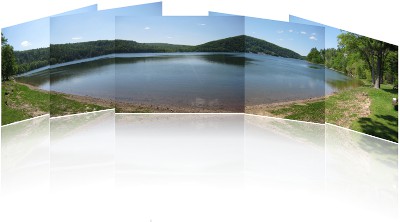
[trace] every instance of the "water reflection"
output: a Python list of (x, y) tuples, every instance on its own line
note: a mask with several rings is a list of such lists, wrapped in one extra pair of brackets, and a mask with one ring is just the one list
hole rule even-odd
[(96, 183), (96, 187), (105, 187), (112, 186), (114, 181), (114, 171), (115, 121), (114, 110), (107, 110), (91, 113), (74, 115), (70, 116), (53, 118), (50, 119), (50, 129), (51, 149), (50, 154), (51, 162), (50, 166), (51, 180), (51, 188), (57, 190), (69, 189), (79, 187), (91, 186)]
[(116, 54), (116, 64), (133, 63), (147, 62), (160, 61), (166, 61), (170, 60), (172, 62), (183, 57), (189, 58), (192, 57), (196, 58), (196, 60), (203, 61), (210, 63), (219, 63), (228, 65), (239, 66), (244, 66), (245, 62), (251, 61), (251, 59), (245, 59), (244, 54), (238, 53), (132, 53), (128, 54)]
[(50, 89), (50, 74), (49, 67), (44, 67), (43, 70), (38, 71), (36, 72), (21, 76), (17, 77), (16, 78), (17, 81), (20, 82), (34, 86), (40, 88), (40, 89), (49, 91)]
[(104, 58), (80, 63), (76, 61), (70, 65), (50, 69), (50, 80), (51, 90), (53, 91), (82, 96), (87, 96), (104, 99), (110, 99), (114, 100), (115, 96), (115, 69), (114, 58)]
[(1, 190), (7, 193), (17, 191), (15, 192), (26, 191), (35, 192), (39, 190), (45, 191), (48, 189), (49, 181), (49, 141), (49, 115), (43, 116), (23, 121), (13, 124), (5, 126), (1, 128)]
[(363, 83), (360, 79), (351, 78), (343, 74), (327, 68), (325, 68), (326, 83), (325, 90), (326, 95), (329, 95), (335, 92), (358, 87), (363, 85)]
[(332, 219), (339, 221), (352, 217), (356, 218), (360, 221), (397, 221), (398, 207), (398, 144), (392, 143), (356, 132), (328, 124), (326, 126), (326, 186), (328, 197), (328, 201), (346, 203), (346, 210), (341, 207), (336, 210), (350, 212), (345, 215), (338, 214)]

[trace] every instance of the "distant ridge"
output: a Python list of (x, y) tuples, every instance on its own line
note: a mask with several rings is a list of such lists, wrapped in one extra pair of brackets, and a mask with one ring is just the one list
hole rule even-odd
[(155, 53), (184, 52), (241, 52), (263, 54), (288, 58), (304, 59), (304, 57), (290, 49), (284, 48), (264, 40), (244, 35), (240, 35), (217, 40), (194, 46), (163, 43), (141, 43), (130, 40), (102, 40), (76, 43), (56, 44), (51, 44), (50, 50), (47, 48), (34, 49), (25, 51), (16, 51), (15, 54), (18, 65), (24, 68), (18, 72), (25, 72), (48, 65), (45, 59), (50, 57), (49, 61), (51, 65), (89, 58), (116, 53)]
[(278, 56), (287, 58), (304, 59), (304, 57), (297, 53), (289, 49), (285, 48), (279, 46), (264, 40), (256, 38), (249, 36), (245, 36), (245, 42), (246, 52), (255, 53), (260, 53), (274, 56)]

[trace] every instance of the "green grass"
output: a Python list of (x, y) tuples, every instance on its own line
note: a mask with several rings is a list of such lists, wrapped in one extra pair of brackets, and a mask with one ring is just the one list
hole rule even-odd
[(8, 124), (14, 122), (19, 121), (48, 113), (49, 109), (49, 94), (41, 91), (32, 90), (28, 87), (24, 85), (11, 81), (2, 82), (2, 125)]
[(282, 115), (287, 119), (299, 120), (304, 121), (320, 123), (324, 123), (325, 121), (325, 104), (323, 100), (322, 101), (312, 102), (304, 104), (293, 104), (286, 107), (281, 108), (272, 110), (270, 112), (275, 115), (282, 116)]
[(50, 96), (51, 105), (50, 106), (50, 112), (51, 116), (58, 116), (72, 114), (102, 110), (109, 108), (107, 107), (99, 106), (99, 105), (83, 103), (73, 100), (69, 99), (64, 96), (59, 94), (55, 94), (51, 93)]
[(310, 102), (303, 104), (295, 104), (276, 107), (268, 110), (271, 114), (289, 119), (313, 122), (321, 123), (325, 122), (344, 127), (360, 132), (396, 142), (398, 142), (398, 112), (392, 104), (392, 98), (398, 98), (398, 90), (394, 90), (392, 85), (381, 84), (381, 89), (377, 89), (367, 86), (363, 86), (341, 92), (328, 97), (323, 101)]
[(367, 94), (371, 100), (371, 104), (370, 108), (371, 114), (367, 117), (361, 118), (351, 124), (350, 128), (354, 130), (366, 133), (375, 136), (386, 139), (391, 141), (398, 142), (398, 111), (394, 109), (394, 107), (392, 104), (392, 98), (398, 98), (398, 90), (393, 90), (393, 85), (385, 85), (381, 84), (381, 89), (367, 88), (364, 89)]
[[(381, 89), (376, 89), (364, 86), (349, 90), (344, 91), (329, 97), (326, 100), (326, 122), (352, 129), (353, 130), (371, 135), (381, 138), (396, 142), (398, 142), (398, 112), (392, 104), (392, 98), (398, 98), (398, 91), (393, 89), (392, 85), (381, 84)], [(370, 102), (369, 111), (369, 115), (365, 116), (360, 116), (359, 114), (360, 105), (365, 101), (358, 101), (357, 96), (360, 97), (360, 95), (364, 95), (364, 97), (368, 97)]]
[[(50, 112), (52, 116), (57, 116), (78, 113), (94, 111), (106, 109), (107, 107), (91, 104), (84, 103), (69, 99), (62, 95), (58, 94), (50, 94), (45, 91), (31, 89), (27, 86), (13, 81), (2, 82), (2, 125), (4, 125), (42, 115), (46, 114)], [(50, 103), (50, 96), (51, 98), (51, 106)]]

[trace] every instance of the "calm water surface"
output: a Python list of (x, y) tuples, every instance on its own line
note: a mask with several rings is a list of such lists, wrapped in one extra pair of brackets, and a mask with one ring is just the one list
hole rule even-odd
[(137, 53), (133, 54), (121, 54), (97, 58), (78, 61), (54, 66), (50, 70), (40, 70), (18, 77), (19, 81), (34, 85), (42, 89), (78, 95), (107, 99), (114, 99), (118, 101), (145, 104), (213, 108), (217, 108), (240, 112), (243, 108), (243, 104), (250, 105), (265, 104), (324, 96), (343, 89), (358, 86), (359, 82), (332, 70), (326, 69), (322, 66), (311, 64), (305, 61), (264, 55), (232, 53)]
[(240, 112), (243, 111), (244, 95), (244, 57), (240, 54), (218, 54), (196, 53), (175, 53), (173, 54), (127, 54), (119, 55), (116, 59), (116, 100), (118, 101), (139, 103), (143, 104), (164, 105), (184, 106), (208, 108), (217, 108)]

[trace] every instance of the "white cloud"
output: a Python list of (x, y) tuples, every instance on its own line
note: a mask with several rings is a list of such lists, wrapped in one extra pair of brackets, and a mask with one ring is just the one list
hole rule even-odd
[(308, 34), (304, 31), (299, 32), (302, 34)]
[(312, 35), (312, 36), (309, 37), (310, 40), (314, 40), (317, 41), (317, 38), (316, 37)]
[(291, 29), (289, 30), (287, 31), (291, 33), (294, 31)]
[(144, 30), (150, 30), (152, 28), (148, 27), (145, 27)]
[(278, 30), (277, 33), (280, 34), (284, 32), (283, 30)]
[(207, 25), (203, 23), (197, 25), (203, 26)]
[(170, 36), (167, 36), (168, 39), (172, 39), (174, 37)]
[(26, 41), (21, 42), (21, 46), (23, 47), (27, 47), (33, 44), (29, 43), (31, 42), (24, 40)]
[(72, 37), (72, 40), (78, 40), (82, 39), (82, 37)]
[(315, 33), (310, 34), (315, 36), (317, 34)]

